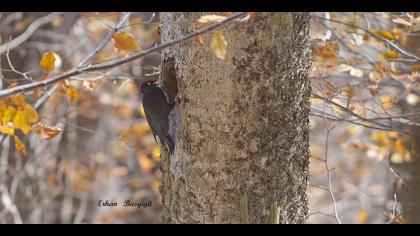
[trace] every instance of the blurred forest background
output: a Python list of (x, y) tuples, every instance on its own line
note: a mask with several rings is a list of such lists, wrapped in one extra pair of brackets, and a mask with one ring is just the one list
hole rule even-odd
[[(418, 154), (420, 121), (420, 14), (407, 12), (389, 13), (324, 13), (312, 13), (310, 37), (313, 49), (311, 134), (311, 177), (308, 189), (310, 204), (309, 223), (400, 223), (419, 222), (413, 211), (420, 203), (419, 187), (414, 178), (420, 169), (415, 161)], [(19, 132), (14, 133), (5, 125), (12, 117), (7, 109), (1, 110), (0, 169), (0, 223), (158, 223), (160, 211), (159, 146), (155, 142), (144, 116), (138, 86), (143, 79), (159, 79), (161, 56), (159, 52), (109, 70), (87, 73), (50, 86), (46, 86), (13, 98), (9, 101), (29, 113), (34, 109), (32, 129), (21, 125)], [(11, 13), (0, 13), (0, 47), (1, 59), (0, 88), (5, 89), (58, 75), (76, 67), (92, 53), (91, 64), (125, 57), (128, 53), (152, 47), (160, 43), (158, 13)], [(152, 207), (98, 207), (98, 200), (123, 201), (128, 199), (134, 202), (152, 201)], [(99, 52), (94, 51), (111, 31), (113, 36)], [(197, 47), (210, 47), (202, 42), (197, 37)], [(252, 16), (248, 15), (248, 23), (252, 25)], [(15, 116), (13, 124), (19, 126)]]

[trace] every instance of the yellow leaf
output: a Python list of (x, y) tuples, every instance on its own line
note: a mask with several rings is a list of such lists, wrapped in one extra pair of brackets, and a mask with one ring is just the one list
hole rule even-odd
[(8, 122), (14, 117), (16, 113), (16, 109), (13, 107), (8, 107), (4, 112), (2, 119), (1, 117), (2, 124), (6, 124)]
[(391, 50), (390, 50), (383, 52), (383, 54), (384, 58), (389, 60), (398, 59), (399, 57), (399, 53), (395, 51)]
[(136, 52), (140, 50), (140, 49), (136, 42), (132, 36), (126, 33), (117, 33), (112, 36), (112, 42), (114, 47), (116, 51), (122, 53), (122, 54), (126, 54)]
[(214, 14), (209, 14), (211, 15), (207, 15), (201, 16), (199, 20), (197, 21), (201, 24), (209, 24), (222, 21), (223, 20), (227, 18), (228, 17)]
[(25, 146), (17, 136), (14, 136), (15, 146), (15, 147), (22, 155), (27, 156), (26, 148)]
[(153, 159), (158, 160), (160, 159), (161, 152), (159, 147), (157, 144), (152, 150), (152, 155)]
[(35, 125), (33, 129), (41, 138), (46, 139), (51, 139), (55, 137), (62, 132), (62, 130), (61, 128), (45, 125), (41, 123), (39, 123)]
[(399, 138), (401, 139), (396, 140), (395, 145), (395, 149), (396, 151), (401, 153), (405, 153), (406, 151), (405, 141), (404, 138)]
[(46, 52), (42, 57), (39, 64), (40, 67), (48, 71), (48, 72), (55, 68), (55, 62), (56, 58), (54, 54), (55, 53), (50, 52)]
[(380, 148), (389, 146), (390, 142), (390, 139), (388, 137), (386, 132), (382, 131), (378, 131), (373, 133), (370, 138), (371, 140), (376, 142), (377, 146), (380, 147)]
[(380, 30), (382, 31), (378, 31), (377, 34), (385, 38), (390, 40), (394, 40), (394, 38), (393, 34), (385, 30)]
[(218, 30), (214, 32), (214, 35), (211, 44), (211, 49), (215, 56), (220, 59), (223, 60), (225, 59), (226, 55), (227, 47), (227, 43), (221, 31), (219, 30)]
[(69, 96), (71, 101), (73, 101), (77, 100), (78, 96), (78, 94), (74, 87), (72, 86), (67, 86), (66, 88), (66, 92)]
[(391, 97), (387, 95), (382, 95), (384, 96), (380, 96), (380, 100), (382, 104), (382, 106), (386, 109), (393, 107), (393, 101), (392, 97)]
[(34, 107), (33, 106), (29, 104), (25, 104), (23, 111), (25, 113), (26, 119), (29, 123), (33, 123), (38, 122), (39, 119), (38, 114)]
[(357, 217), (360, 224), (364, 224), (366, 223), (368, 219), (368, 215), (366, 211), (364, 210), (360, 210), (358, 213)]
[(391, 162), (395, 164), (401, 164), (405, 162), (404, 157), (404, 155), (400, 154), (402, 153), (396, 152), (392, 154), (391, 158)]
[(350, 125), (346, 127), (346, 130), (350, 135), (355, 136), (359, 135), (363, 130), (363, 128), (362, 127), (358, 125), (350, 124)]
[(28, 121), (27, 121), (25, 113), (22, 111), (18, 110), (13, 120), (13, 124), (18, 128), (21, 129), (24, 134), (28, 134), (30, 132), (31, 126), (30, 126)]
[(141, 117), (145, 117), (145, 114), (143, 106), (140, 106), (139, 111), (139, 113)]
[(138, 161), (140, 166), (144, 171), (149, 172), (151, 171), (154, 166), (154, 162), (147, 157), (147, 156), (143, 154), (138, 157)]
[(10, 135), (14, 134), (14, 130), (13, 128), (8, 126), (7, 124), (2, 124), (4, 125), (0, 125), (0, 132), (6, 134)]

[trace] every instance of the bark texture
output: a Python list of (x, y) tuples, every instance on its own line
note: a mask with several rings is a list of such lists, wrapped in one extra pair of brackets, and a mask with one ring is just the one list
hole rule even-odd
[[(175, 153), (171, 156), (162, 152), (162, 201), (164, 208), (162, 218), (164, 222), (173, 223), (305, 223), (308, 213), (306, 190), (308, 177), (309, 151), (309, 137), (310, 83), (308, 74), (310, 68), (309, 13), (257, 13), (252, 24), (235, 22), (221, 29), (229, 46), (225, 60), (218, 59), (210, 52), (211, 32), (205, 35), (205, 46), (200, 46), (192, 40), (173, 48), (167, 49), (163, 52), (163, 71), (175, 71), (174, 76), (164, 76), (164, 85), (177, 83), (177, 103), (171, 118), (171, 133), (176, 143)], [(162, 43), (197, 30), (197, 21), (202, 14), (198, 13), (160, 13)], [(167, 66), (174, 66), (172, 70)]]

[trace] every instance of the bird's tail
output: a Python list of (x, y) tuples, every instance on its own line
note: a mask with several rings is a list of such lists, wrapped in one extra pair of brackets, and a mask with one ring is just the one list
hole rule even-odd
[(175, 146), (173, 141), (171, 137), (168, 134), (165, 138), (165, 142), (168, 148), (170, 154), (173, 154), (174, 150), (174, 146)]

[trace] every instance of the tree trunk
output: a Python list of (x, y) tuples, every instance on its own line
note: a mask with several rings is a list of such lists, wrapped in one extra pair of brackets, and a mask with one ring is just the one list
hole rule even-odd
[[(235, 22), (221, 29), (228, 44), (226, 60), (217, 59), (210, 51), (211, 33), (206, 34), (204, 47), (191, 40), (173, 48), (167, 49), (163, 52), (163, 71), (164, 83), (170, 99), (177, 93), (177, 104), (170, 120), (171, 132), (176, 144), (175, 154), (169, 157), (167, 152), (162, 152), (162, 184), (161, 188), (163, 209), (162, 220), (168, 223), (304, 223), (308, 215), (307, 197), (306, 193), (308, 176), (309, 152), (309, 133), (310, 89), (309, 72), (310, 66), (309, 13), (256, 13), (253, 23)], [(197, 30), (197, 21), (202, 14), (196, 13), (161, 13), (161, 42), (168, 41)]]

